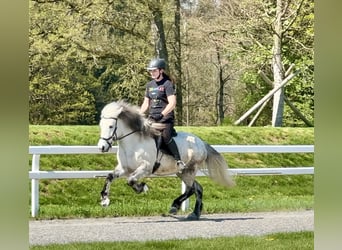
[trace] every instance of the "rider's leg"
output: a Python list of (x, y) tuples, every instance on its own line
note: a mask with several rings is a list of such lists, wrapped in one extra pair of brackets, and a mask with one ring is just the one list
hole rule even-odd
[(164, 142), (170, 151), (173, 155), (176, 161), (177, 161), (177, 165), (181, 170), (185, 168), (185, 164), (181, 159), (178, 149), (177, 145), (174, 140), (172, 136), (172, 134), (173, 124), (167, 124), (166, 128), (164, 129), (162, 134)]
[(160, 159), (158, 159), (159, 151), (162, 144), (162, 141), (163, 139), (161, 135), (159, 135), (159, 136), (155, 138), (157, 151), (157, 158), (155, 163), (154, 164), (152, 172), (153, 174), (160, 166)]
[(169, 150), (170, 150), (174, 157), (177, 162), (177, 165), (181, 170), (185, 168), (185, 163), (181, 160), (177, 145), (176, 144), (173, 138), (171, 138), (171, 140), (167, 143), (166, 144)]

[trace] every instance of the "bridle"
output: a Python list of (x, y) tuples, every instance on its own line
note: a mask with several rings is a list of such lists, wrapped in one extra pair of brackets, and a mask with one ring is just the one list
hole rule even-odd
[[(107, 138), (101, 137), (99, 138), (105, 141), (110, 146), (108, 147), (112, 147), (112, 144), (114, 141), (118, 141), (134, 133), (140, 131), (138, 130), (134, 130), (120, 137), (117, 136), (117, 126), (118, 118), (112, 117), (103, 117), (100, 119), (114, 119), (115, 121), (115, 126), (112, 135)], [(108, 141), (112, 140), (112, 143), (111, 143)]]

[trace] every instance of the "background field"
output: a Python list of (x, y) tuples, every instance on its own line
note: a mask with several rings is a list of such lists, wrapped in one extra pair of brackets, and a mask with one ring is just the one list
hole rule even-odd
[[(136, 195), (122, 178), (111, 185), (111, 205), (107, 208), (102, 208), (99, 204), (101, 190), (105, 179), (51, 180), (40, 180), (40, 209), (38, 219), (59, 218), (125, 216), (159, 215), (167, 212), (173, 199), (180, 194), (181, 181), (174, 177), (145, 179), (150, 189), (148, 193)], [(237, 186), (231, 189), (226, 189), (214, 183), (206, 177), (197, 178), (204, 188), (203, 200), (204, 204), (203, 213), (262, 211), (312, 209), (314, 202), (314, 177), (310, 175), (303, 175), (299, 176), (270, 176), (236, 177)], [(314, 144), (314, 129), (310, 128), (234, 127), (177, 127), (177, 131), (185, 131), (194, 133), (212, 145), (303, 145)], [(100, 129), (96, 126), (29, 126), (29, 145), (96, 145)], [(312, 153), (260, 154), (239, 154), (223, 154), (230, 168), (271, 167), (286, 167), (313, 166), (314, 158)], [(116, 163), (116, 155), (41, 155), (41, 170), (111, 170)], [(29, 162), (28, 171), (31, 167), (31, 156), (29, 156)], [(194, 201), (190, 199), (190, 208)], [(30, 203), (28, 211), (30, 215)]]

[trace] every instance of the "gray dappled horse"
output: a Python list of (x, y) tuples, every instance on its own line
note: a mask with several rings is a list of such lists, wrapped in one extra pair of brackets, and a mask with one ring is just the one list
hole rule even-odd
[(138, 193), (149, 190), (144, 182), (139, 182), (139, 179), (153, 175), (168, 175), (175, 174), (186, 184), (186, 191), (173, 201), (169, 213), (176, 214), (183, 202), (192, 195), (195, 194), (196, 198), (195, 206), (193, 212), (187, 217), (188, 219), (199, 220), (203, 205), (202, 201), (203, 189), (201, 185), (195, 180), (196, 172), (200, 169), (214, 181), (226, 187), (234, 186), (234, 181), (227, 171), (228, 167), (223, 157), (212, 147), (193, 134), (184, 132), (178, 132), (174, 139), (178, 147), (181, 158), (186, 164), (186, 168), (182, 170), (178, 169), (176, 162), (169, 152), (161, 146), (160, 150), (157, 150), (156, 141), (160, 134), (161, 124), (152, 123), (141, 114), (138, 107), (121, 101), (107, 104), (102, 110), (100, 124), (100, 138), (98, 142), (99, 149), (103, 152), (107, 152), (115, 140), (118, 144), (117, 158), (118, 163), (113, 172), (107, 176), (101, 195), (101, 206), (108, 206), (110, 202), (109, 197), (109, 191), (111, 183), (117, 178), (125, 176), (129, 185)]

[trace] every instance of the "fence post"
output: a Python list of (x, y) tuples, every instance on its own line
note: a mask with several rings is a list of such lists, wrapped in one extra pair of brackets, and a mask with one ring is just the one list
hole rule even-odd
[[(182, 211), (185, 211), (189, 208), (190, 204), (189, 198), (184, 201), (182, 203), (181, 207)], [(182, 180), (181, 194), (183, 194), (186, 190), (186, 186), (184, 182)]]
[[(31, 215), (32, 217), (36, 217), (38, 215), (39, 207), (39, 179), (32, 179), (31, 184)], [(38, 154), (33, 154), (32, 161), (32, 172), (39, 172), (39, 167), (40, 155)]]

